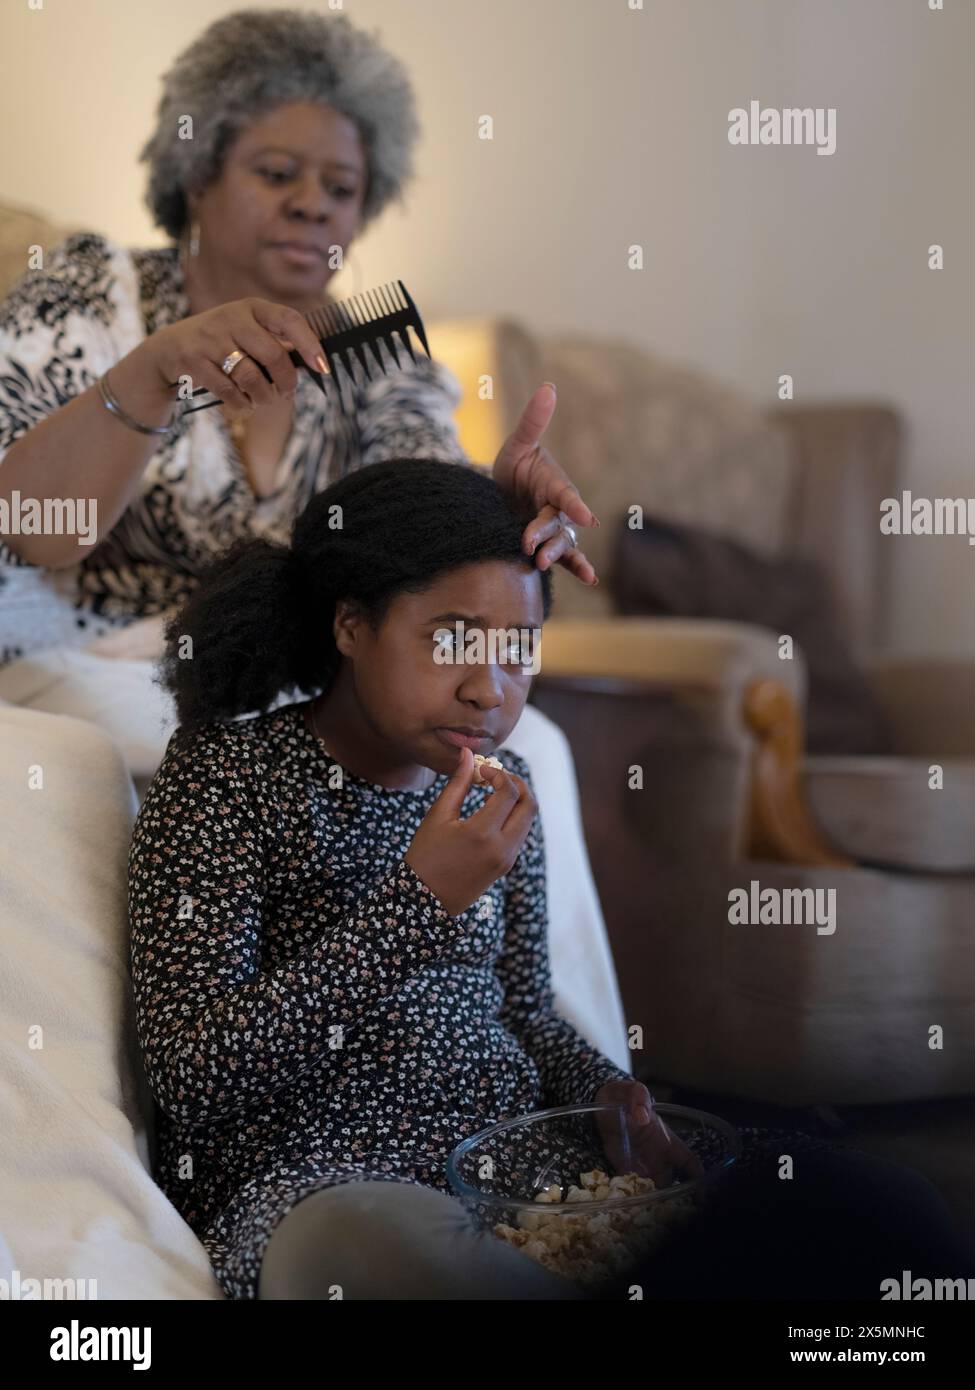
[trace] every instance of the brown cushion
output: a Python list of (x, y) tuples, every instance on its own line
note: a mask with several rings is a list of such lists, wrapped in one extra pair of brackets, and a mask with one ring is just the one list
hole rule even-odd
[(891, 750), (885, 716), (839, 633), (825, 579), (812, 561), (760, 556), (736, 542), (692, 527), (665, 524), (644, 518), (643, 530), (630, 528), (624, 519), (620, 522), (609, 581), (618, 613), (739, 621), (767, 627), (777, 635), (790, 635), (802, 652), (808, 668), (807, 747), (811, 753), (878, 754)]

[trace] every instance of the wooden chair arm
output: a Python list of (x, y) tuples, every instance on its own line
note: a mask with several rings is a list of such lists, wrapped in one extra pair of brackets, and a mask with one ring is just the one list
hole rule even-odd
[(751, 783), (748, 857), (798, 864), (851, 867), (854, 861), (836, 851), (827, 841), (812, 817), (803, 798), (799, 770), (804, 748), (804, 734), (800, 711), (794, 698), (780, 682), (763, 676), (748, 684), (743, 701), (743, 719), (755, 737)]
[[(782, 681), (762, 676), (747, 682), (741, 695), (740, 718), (752, 749), (748, 781), (747, 804), (742, 805), (737, 853), (751, 858), (806, 865), (850, 866), (855, 862), (835, 849), (820, 830), (804, 800), (800, 770), (805, 741), (799, 702)], [(574, 703), (559, 708), (565, 697), (593, 695), (592, 718), (606, 718), (606, 697), (659, 699), (667, 696), (705, 694), (707, 685), (627, 676), (565, 674), (538, 676), (528, 699), (544, 708), (552, 698), (552, 712), (558, 720), (571, 711), (569, 732), (577, 737), (574, 751), (580, 776), (584, 770), (599, 798), (612, 798), (600, 780), (603, 771), (592, 766), (591, 748), (578, 744), (581, 729), (588, 726)], [(634, 752), (639, 741), (633, 724)], [(651, 705), (647, 706), (646, 719), (649, 725)], [(614, 729), (617, 743), (622, 730)], [(608, 807), (601, 814), (610, 815)]]

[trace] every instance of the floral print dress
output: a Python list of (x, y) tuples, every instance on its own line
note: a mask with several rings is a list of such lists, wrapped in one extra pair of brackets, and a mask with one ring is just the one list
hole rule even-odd
[[(175, 733), (138, 814), (129, 859), (131, 954), (138, 1037), (156, 1109), (156, 1180), (207, 1248), (217, 1280), (230, 1299), (255, 1299), (263, 1252), (276, 1225), (301, 1198), (328, 1185), (366, 1179), (418, 1183), (448, 1191), (445, 1163), (455, 1145), (499, 1119), (555, 1105), (589, 1101), (606, 1081), (628, 1077), (554, 1011), (548, 959), (544, 842), (538, 814), (513, 868), (465, 911), (453, 917), (403, 858), (421, 822), (448, 782), (444, 773), (423, 791), (393, 790), (369, 782), (338, 765), (304, 722), (300, 703), (262, 715)], [(527, 762), (511, 750), (500, 749), (503, 763), (531, 784)], [(466, 818), (492, 793), (474, 783), (461, 810)]]

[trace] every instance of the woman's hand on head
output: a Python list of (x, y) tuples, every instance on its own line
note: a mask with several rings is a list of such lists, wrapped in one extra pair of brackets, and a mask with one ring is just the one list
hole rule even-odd
[(584, 582), (593, 585), (599, 582), (593, 566), (561, 525), (563, 521), (585, 526), (599, 526), (599, 522), (562, 469), (540, 440), (555, 411), (557, 400), (555, 388), (547, 383), (537, 389), (527, 404), (515, 429), (502, 447), (493, 466), (492, 476), (499, 486), (535, 508), (536, 514), (524, 533), (523, 544), (527, 555), (535, 552), (536, 567), (544, 569), (558, 562)]
[(678, 1178), (689, 1180), (703, 1175), (705, 1170), (700, 1160), (663, 1122), (656, 1111), (648, 1087), (634, 1079), (619, 1079), (607, 1083), (596, 1092), (595, 1103), (623, 1106), (629, 1150), (627, 1154), (617, 1115), (611, 1112), (599, 1113), (597, 1123), (608, 1159), (617, 1173), (632, 1172), (652, 1179), (658, 1189), (669, 1186)]
[(480, 776), (494, 788), (482, 807), (464, 820), (459, 816), (473, 778), (474, 762), (472, 750), (462, 747), (457, 768), (422, 821), (404, 858), (452, 916), (460, 915), (500, 877), (512, 869), (538, 810), (537, 802), (528, 784), (516, 775), (482, 763)]
[[(144, 350), (148, 352), (162, 385), (176, 398), (172, 387), (183, 377), (190, 377), (189, 390), (204, 387), (234, 412), (247, 414), (255, 407), (276, 403), (296, 390), (298, 374), (289, 354), (296, 348), (312, 371), (321, 372), (321, 345), (304, 316), (295, 309), (255, 296), (226, 303), (186, 318), (157, 331), (144, 341)], [(238, 348), (246, 355), (229, 375), (222, 370), (223, 361)], [(269, 383), (257, 364), (262, 363), (272, 378)]]

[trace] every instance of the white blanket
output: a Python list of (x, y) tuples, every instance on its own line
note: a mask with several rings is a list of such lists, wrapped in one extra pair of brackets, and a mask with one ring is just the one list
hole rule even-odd
[[(23, 1285), (28, 1280), (86, 1280), (73, 1291), (78, 1297), (155, 1299), (222, 1298), (203, 1247), (149, 1175), (139, 1099), (127, 958), (126, 859), (136, 798), (123, 758), (108, 736), (87, 723), (4, 706), (0, 710), (0, 819), (4, 828), (0, 895), (0, 1280)], [(19, 1296), (59, 1296), (42, 1285)]]

